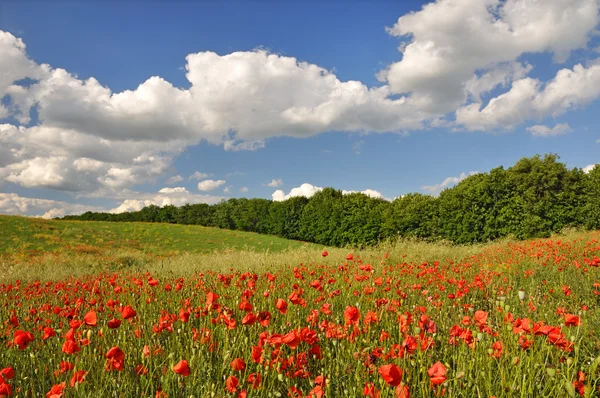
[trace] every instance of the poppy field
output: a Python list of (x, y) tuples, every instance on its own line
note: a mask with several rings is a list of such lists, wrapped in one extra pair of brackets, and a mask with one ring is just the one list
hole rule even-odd
[(55, 279), (16, 280), (0, 282), (1, 307), (0, 396), (33, 397), (378, 397), (600, 397), (600, 314), (600, 232), (590, 232), (549, 239), (485, 245), (473, 255), (458, 256), (446, 255), (426, 262), (398, 249), (362, 252), (337, 249), (313, 251), (309, 262), (293, 258), (252, 268), (241, 262), (218, 269), (207, 267), (199, 257), (194, 271), (183, 274), (173, 269), (119, 270)]

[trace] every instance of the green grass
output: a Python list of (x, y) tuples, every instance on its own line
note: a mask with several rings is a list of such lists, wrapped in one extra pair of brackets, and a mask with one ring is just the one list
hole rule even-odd
[(94, 254), (101, 255), (125, 249), (128, 253), (149, 254), (155, 257), (170, 257), (184, 253), (207, 253), (243, 250), (265, 252), (279, 252), (284, 250), (303, 247), (310, 244), (260, 234), (204, 227), (151, 223), (120, 223), (46, 220), (42, 219), (8, 216), (0, 216), (0, 255), (14, 255), (18, 254), (30, 256), (53, 254)]

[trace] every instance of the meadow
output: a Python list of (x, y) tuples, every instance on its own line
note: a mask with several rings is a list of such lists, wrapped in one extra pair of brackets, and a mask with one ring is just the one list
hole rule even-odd
[[(257, 236), (253, 244), (222, 247), (218, 251), (201, 249), (204, 230), (191, 231), (194, 227), (156, 225), (172, 235), (142, 234), (154, 225), (140, 224), (69, 223), (30, 221), (56, 227), (45, 235), (61, 237), (57, 241), (34, 234), (24, 225), (17, 241), (2, 237), (3, 271), (0, 281), (2, 332), (0, 358), (0, 396), (86, 397), (90, 396), (209, 397), (600, 397), (600, 352), (598, 300), (600, 293), (600, 232), (570, 232), (544, 239), (463, 246), (403, 240), (364, 250), (332, 248), (287, 241), (269, 244), (273, 238)], [(104, 242), (118, 241), (117, 236), (138, 241), (143, 249), (130, 255), (137, 260), (125, 265), (115, 261), (110, 253), (128, 250), (126, 242), (116, 249)], [(74, 248), (83, 244), (99, 248), (104, 254), (77, 252)], [(170, 227), (189, 228), (190, 240)]]

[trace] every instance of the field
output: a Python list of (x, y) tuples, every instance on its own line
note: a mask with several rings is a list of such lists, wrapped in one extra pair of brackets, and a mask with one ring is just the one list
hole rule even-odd
[[(43, 234), (59, 238), (35, 237), (21, 219), (10, 219), (2, 226), (21, 224), (19, 240), (1, 245), (9, 271), (0, 276), (2, 335), (0, 395), (64, 397), (112, 396), (187, 397), (600, 397), (600, 351), (598, 299), (600, 292), (600, 232), (571, 232), (550, 239), (469, 246), (400, 242), (363, 251), (319, 247), (297, 243), (256, 236), (251, 250), (225, 250), (207, 255), (182, 233), (162, 226), (128, 224), (124, 227), (90, 223), (30, 223), (54, 226)], [(101, 267), (96, 254), (74, 252), (77, 245), (99, 246), (101, 251), (127, 236), (141, 245), (142, 261), (126, 265), (112, 261)], [(171, 233), (163, 239), (154, 227)], [(126, 250), (127, 243), (119, 243), (119, 250)], [(147, 257), (154, 249), (161, 256)], [(268, 246), (270, 253), (255, 248)]]
[[(0, 273), (0, 280), (11, 265), (45, 264), (50, 269), (57, 263), (62, 264), (68, 263), (71, 267), (79, 265), (88, 273), (90, 269), (101, 270), (139, 266), (187, 254), (227, 253), (244, 251), (251, 252), (276, 252), (308, 246), (309, 244), (260, 234), (203, 227), (152, 223), (124, 223), (102, 222), (58, 221), (35, 218), (0, 216), (0, 263), (3, 269)], [(61, 272), (55, 269), (48, 272)]]

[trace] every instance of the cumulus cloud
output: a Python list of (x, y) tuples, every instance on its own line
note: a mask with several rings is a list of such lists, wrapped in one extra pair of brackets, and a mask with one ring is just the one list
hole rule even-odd
[[(315, 195), (315, 194), (324, 189), (321, 187), (315, 186), (309, 183), (305, 183), (298, 187), (293, 188), (287, 195), (283, 190), (276, 190), (272, 195), (273, 201), (283, 201), (293, 197), (297, 197), (302, 196), (309, 198)], [(363, 191), (342, 190), (342, 194), (345, 195), (359, 192), (373, 198), (378, 198), (390, 201), (389, 199), (384, 197), (381, 193), (375, 190), (367, 189)]]
[(544, 125), (535, 125), (527, 128), (528, 132), (535, 136), (544, 137), (563, 135), (569, 133), (573, 131), (571, 127), (567, 124), (557, 124), (553, 127), (549, 127)]
[(241, 193), (246, 193), (250, 190), (246, 187), (241, 187), (240, 190)]
[(440, 193), (444, 189), (452, 186), (460, 182), (468, 177), (480, 173), (477, 171), (472, 171), (468, 173), (462, 172), (459, 176), (455, 177), (448, 177), (438, 184), (432, 185), (426, 185), (421, 187), (422, 190), (432, 195), (436, 195)]
[(48, 218), (60, 217), (71, 214), (77, 214), (89, 211), (102, 211), (103, 209), (99, 207), (70, 203), (61, 201), (24, 197), (14, 193), (0, 193), (0, 213), (11, 215), (24, 215)]
[[(453, 111), (466, 100), (469, 91), (475, 98), (499, 84), (505, 83), (512, 73), (513, 78), (522, 77), (528, 66), (515, 64), (522, 54), (531, 53), (552, 52), (556, 62), (564, 62), (573, 49), (585, 48), (598, 23), (598, 2), (594, 0), (514, 0), (510, 1), (490, 0), (438, 0), (423, 6), (422, 10), (401, 16), (395, 25), (388, 29), (389, 34), (406, 39), (401, 48), (402, 60), (391, 65), (380, 73), (380, 79), (388, 83), (393, 93), (412, 93), (411, 98), (421, 109), (433, 113), (445, 113)], [(479, 76), (473, 82), (473, 75)]]
[(588, 173), (592, 170), (598, 165), (596, 164), (593, 164), (589, 165), (583, 168), (584, 173)]
[(283, 201), (293, 197), (303, 196), (309, 198), (315, 194), (323, 189), (322, 187), (318, 187), (308, 183), (304, 183), (299, 187), (295, 187), (287, 194), (282, 190), (276, 190), (272, 195), (273, 201)]
[(283, 185), (283, 180), (281, 179), (272, 179), (268, 184), (267, 182), (266, 186), (271, 187), (278, 187)]
[(195, 179), (196, 180), (201, 180), (211, 176), (213, 174), (201, 172), (199, 171), (197, 171), (190, 175), (189, 180)]
[(478, 103), (471, 104), (460, 108), (456, 111), (456, 121), (472, 130), (486, 130), (500, 127), (507, 128), (513, 128), (522, 123), (532, 119), (540, 119), (546, 116), (558, 116), (569, 110), (588, 103), (600, 96), (600, 61), (596, 61), (587, 67), (577, 63), (571, 70), (567, 68), (559, 70), (554, 78), (546, 84), (537, 79), (527, 78), (514, 81), (510, 90), (490, 100), (484, 108)]
[(379, 192), (375, 190), (369, 189), (365, 189), (367, 190), (361, 191), (343, 190), (341, 193), (345, 195), (353, 193), (361, 193), (366, 195), (372, 198), (385, 199), (383, 200), (391, 201), (391, 200), (385, 197)]
[(210, 191), (218, 188), (226, 183), (226, 181), (224, 180), (212, 180), (208, 179), (210, 180), (206, 180), (199, 182), (197, 187), (199, 191)]
[(178, 183), (182, 181), (183, 181), (183, 177), (179, 175), (175, 175), (175, 176), (170, 177), (164, 182), (169, 185)]
[(111, 213), (119, 213), (131, 211), (138, 211), (147, 206), (152, 205), (156, 205), (162, 207), (168, 205), (181, 206), (187, 204), (205, 203), (210, 204), (214, 204), (226, 198), (223, 197), (201, 194), (196, 194), (189, 192), (185, 187), (178, 187), (172, 188), (166, 187), (161, 189), (156, 193), (141, 193), (137, 192), (129, 194), (130, 198), (126, 199), (118, 206), (108, 211)]

